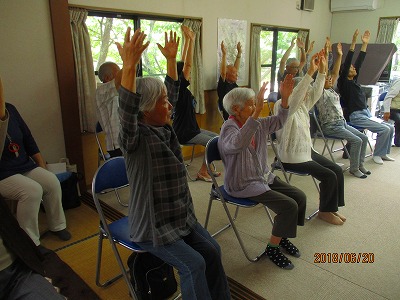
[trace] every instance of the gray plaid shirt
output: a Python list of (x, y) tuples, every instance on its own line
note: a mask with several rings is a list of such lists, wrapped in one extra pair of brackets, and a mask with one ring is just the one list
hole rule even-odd
[[(160, 127), (151, 126), (138, 121), (139, 103), (142, 95), (133, 93), (121, 87), (119, 100), (120, 134), (120, 144), (124, 154), (130, 187), (129, 218), (131, 239), (136, 242), (152, 241), (154, 246), (160, 246), (172, 243), (190, 233), (191, 229), (197, 221), (187, 180), (181, 149), (176, 135), (171, 126), (167, 125)], [(174, 82), (168, 75), (165, 80), (170, 102), (176, 101), (179, 90), (179, 81)]]

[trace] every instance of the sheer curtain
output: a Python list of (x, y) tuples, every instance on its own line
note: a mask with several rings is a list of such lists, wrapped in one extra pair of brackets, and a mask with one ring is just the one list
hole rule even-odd
[(380, 19), (379, 25), (379, 29), (376, 40), (376, 43), (391, 43), (393, 39), (394, 33), (396, 32), (399, 21), (399, 19), (397, 18), (386, 18), (384, 19)]
[(205, 108), (204, 91), (203, 67), (200, 43), (201, 23), (199, 20), (185, 19), (182, 24), (190, 28), (196, 35), (194, 47), (193, 62), (191, 72), (191, 82), (190, 89), (195, 98), (197, 102), (196, 107), (196, 113), (204, 114), (206, 112)]
[(79, 108), (81, 131), (94, 132), (96, 119), (95, 98), (96, 83), (95, 78), (89, 33), (85, 23), (88, 13), (85, 9), (75, 8), (69, 8), (70, 18), (70, 22), (72, 37), (74, 57), (77, 82)]
[(255, 26), (252, 26), (251, 38), (250, 61), (250, 86), (256, 93), (258, 92), (260, 88), (261, 74), (261, 69), (260, 46), (260, 33), (263, 27), (254, 25)]

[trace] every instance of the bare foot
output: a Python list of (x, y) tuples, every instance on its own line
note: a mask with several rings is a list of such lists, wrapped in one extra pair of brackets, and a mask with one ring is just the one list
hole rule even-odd
[(342, 215), (338, 212), (333, 212), (333, 214), (340, 218), (344, 223), (347, 219), (346, 217)]
[(318, 215), (318, 217), (322, 220), (331, 224), (338, 225), (343, 225), (344, 223), (339, 217), (334, 214), (330, 212), (319, 212)]

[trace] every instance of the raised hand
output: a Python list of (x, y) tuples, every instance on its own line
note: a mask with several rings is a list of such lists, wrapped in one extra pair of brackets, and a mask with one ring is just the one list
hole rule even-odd
[(297, 38), (296, 41), (297, 47), (300, 49), (304, 49), (305, 47), (305, 45), (303, 41), (299, 38)]
[(315, 41), (312, 41), (308, 49), (307, 50), (307, 54), (311, 53), (313, 50), (313, 46), (314, 48)]
[(343, 55), (342, 44), (339, 42), (337, 45), (337, 54), (339, 55)]
[(293, 37), (291, 41), (291, 46), (289, 47), (293, 48), (295, 44), (296, 40), (296, 37)]
[(308, 70), (307, 73), (308, 74), (312, 77), (316, 70), (317, 71), (319, 64), (319, 53), (315, 53), (312, 57), (310, 61), (310, 65)]
[(168, 34), (169, 33), (165, 32), (165, 44), (162, 48), (161, 44), (157, 43), (158, 48), (167, 60), (176, 58), (177, 53), (180, 39), (181, 38), (177, 37), (176, 32), (172, 32), (172, 29), (169, 34), (169, 38), (168, 39)]
[(357, 38), (359, 33), (359, 31), (360, 30), (356, 29), (353, 35), (352, 42), (353, 43), (355, 44), (357, 42)]
[(223, 55), (226, 55), (226, 48), (223, 41), (222, 40), (220, 47), (221, 47), (221, 51)]
[(264, 97), (266, 92), (268, 88), (268, 80), (267, 82), (263, 82), (263, 83), (256, 97), (255, 102), (255, 106), (256, 106), (255, 110), (252, 115), (254, 119), (257, 119), (264, 107)]
[(181, 28), (183, 33), (185, 37), (185, 38), (189, 39), (193, 41), (195, 37), (195, 33), (188, 27), (184, 25), (182, 25)]
[(242, 47), (240, 42), (238, 42), (236, 47), (237, 49), (237, 53), (239, 56), (242, 52)]
[(370, 37), (370, 31), (366, 30), (362, 36), (361, 39), (364, 44), (365, 44), (369, 43)]
[(123, 68), (127, 69), (129, 68), (136, 67), (140, 60), (140, 58), (143, 52), (149, 45), (149, 41), (143, 43), (147, 35), (139, 29), (135, 31), (132, 37), (130, 36), (131, 31), (131, 27), (128, 27), (125, 34), (123, 47), (120, 43), (116, 42), (117, 48), (123, 62)]
[(279, 89), (281, 96), (281, 106), (284, 108), (288, 108), (288, 100), (294, 88), (294, 82), (293, 75), (291, 74), (287, 74), (284, 79), (280, 84)]

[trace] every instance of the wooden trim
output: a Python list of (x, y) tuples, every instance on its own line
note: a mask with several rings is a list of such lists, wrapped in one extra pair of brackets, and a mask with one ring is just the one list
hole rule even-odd
[[(53, 36), (54, 49), (58, 82), (64, 137), (66, 154), (72, 164), (77, 164), (77, 170), (84, 175), (84, 165), (83, 152), (79, 114), (79, 110), (76, 78), (71, 31), (70, 28), (70, 18), (67, 0), (49, 0), (50, 12)], [(80, 185), (81, 189), (85, 188), (85, 183), (81, 180)]]

